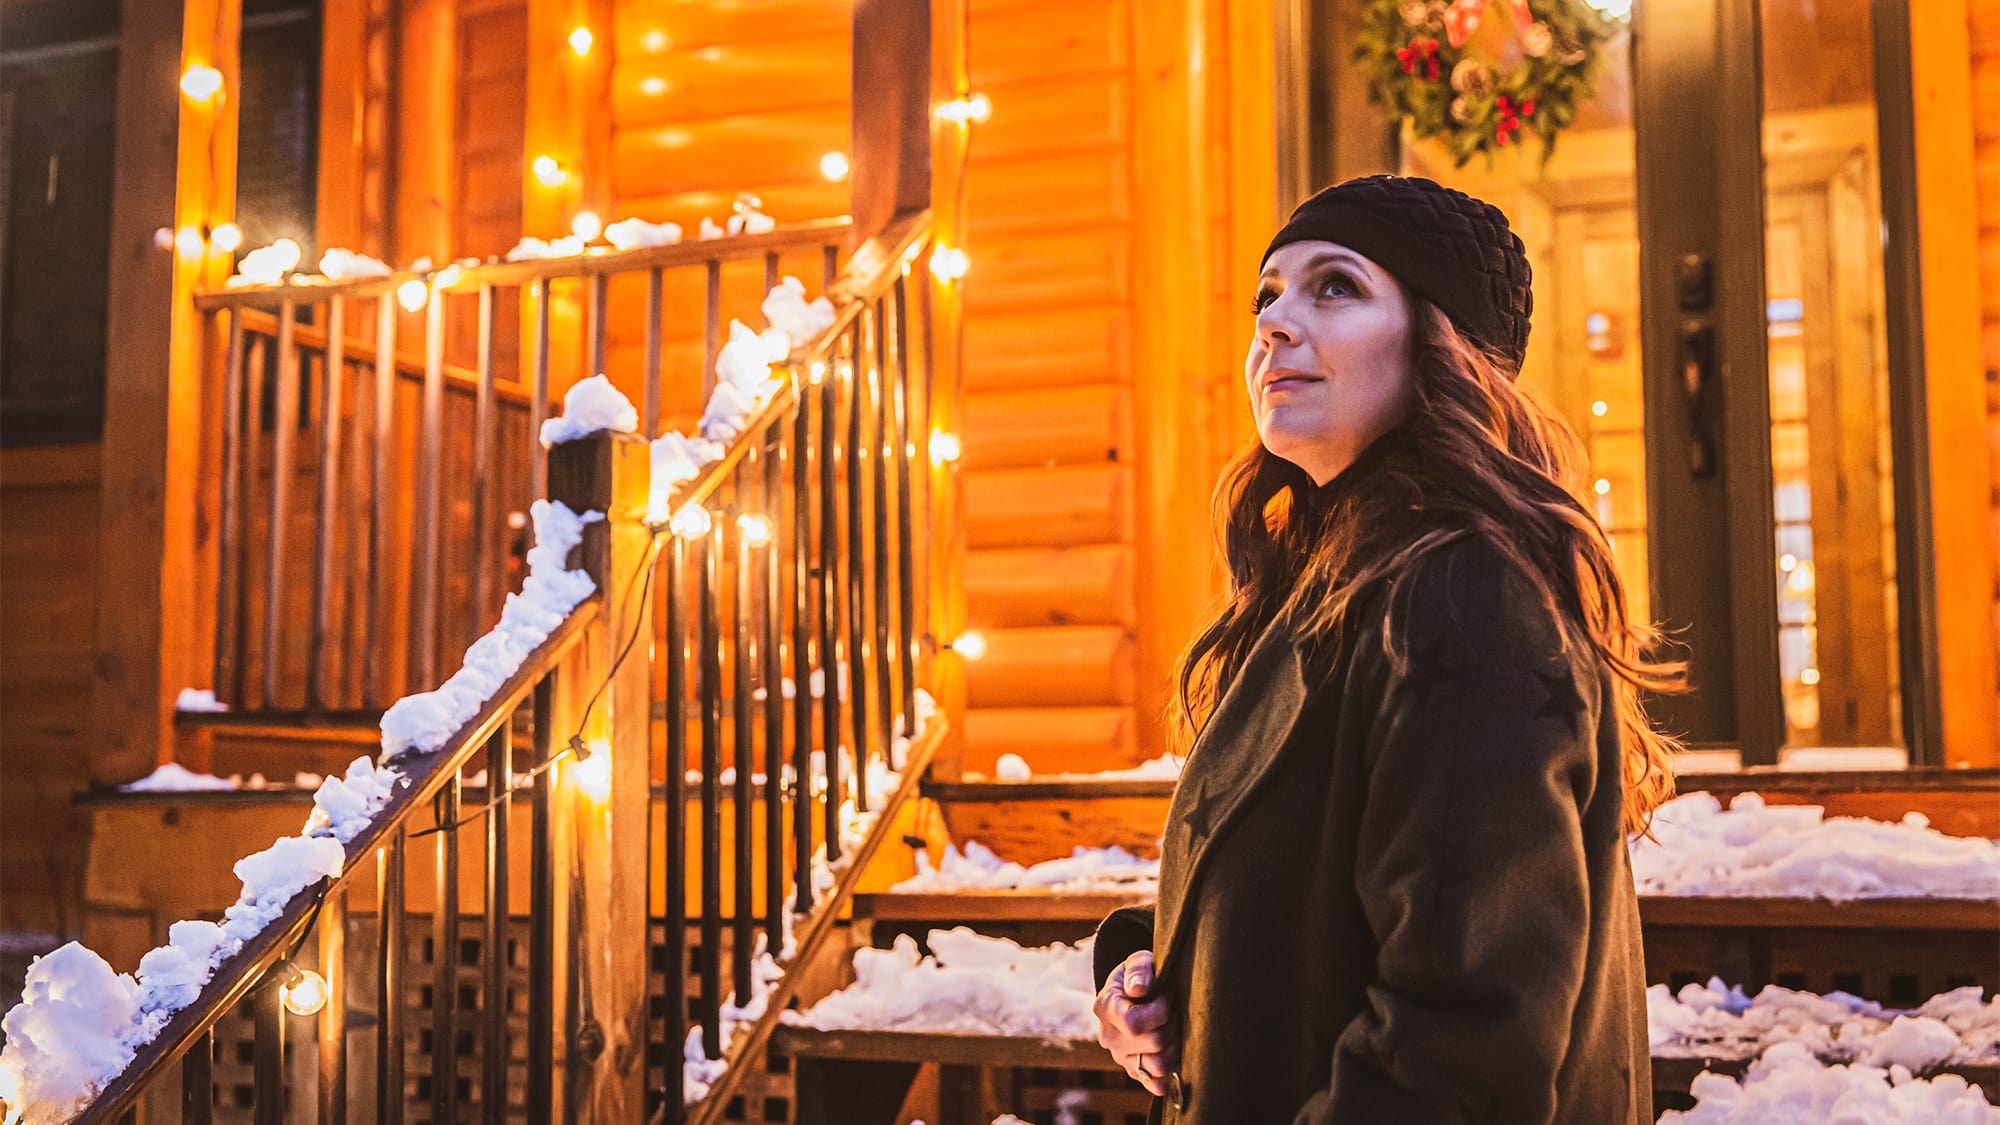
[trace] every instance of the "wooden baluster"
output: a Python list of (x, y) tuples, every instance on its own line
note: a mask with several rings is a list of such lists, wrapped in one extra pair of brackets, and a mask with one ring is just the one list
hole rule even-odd
[(404, 975), (405, 968), (406, 830), (398, 829), (388, 844), (378, 851), (377, 914), (380, 934), (377, 969), (378, 1012), (377, 1035), (377, 1122), (387, 1125), (400, 1125), (404, 1118), (405, 1098), (405, 1067), (403, 1019), (406, 1002)]
[(213, 1091), (212, 1068), (214, 1049), (214, 1034), (212, 1029), (197, 1036), (182, 1059), (182, 1080), (181, 1119), (182, 1125), (209, 1125), (213, 1117)]
[(437, 796), (433, 810), (437, 826), (436, 877), (432, 926), (433, 939), (432, 1050), (432, 1121), (449, 1123), (457, 1121), (457, 1018), (459, 942), (459, 833), (455, 826), (460, 814), (462, 778), (455, 769)]
[(608, 322), (609, 318), (608, 291), (609, 274), (597, 273), (590, 277), (588, 293), (589, 344), (590, 348), (588, 377), (605, 373), (608, 349)]
[(642, 434), (649, 440), (659, 436), (661, 429), (662, 400), (663, 302), (663, 269), (656, 266), (649, 270), (645, 347), (645, 361)]
[(686, 542), (676, 534), (666, 550), (666, 618), (664, 642), (658, 648), (666, 660), (664, 816), (665, 918), (664, 926), (663, 1073), (662, 1095), (666, 1125), (679, 1125), (684, 1116), (682, 1084), (687, 1005), (686, 894), (687, 839), (686, 794), (687, 747), (685, 706), (687, 697)]
[(345, 1125), (347, 1105), (347, 1012), (345, 950), (348, 889), (344, 887), (327, 895), (315, 924), (318, 942), (319, 971), (325, 983), (325, 1002), (318, 1014), (318, 1119), (321, 1125)]
[(341, 439), (342, 384), (344, 380), (345, 322), (345, 301), (337, 294), (329, 298), (326, 343), (322, 373), (319, 461), (318, 471), (319, 489), (315, 537), (313, 598), (308, 640), (306, 710), (316, 714), (325, 708), (328, 700), (326, 640), (331, 623), (333, 580), (333, 553)]
[(509, 857), (511, 800), (512, 714), (486, 740), (487, 799), (490, 807), (486, 815), (483, 990), (481, 1013), (484, 1021), (482, 1051), (482, 1117), (489, 1122), (504, 1122), (507, 1118), (507, 1071), (509, 1060), (507, 967), (508, 924), (510, 916)]
[(558, 670), (551, 670), (533, 690), (533, 757), (535, 773), (532, 800), (532, 838), (530, 842), (529, 987), (527, 1031), (527, 1115), (530, 1122), (547, 1122), (553, 1112), (554, 1081), (555, 989), (555, 879), (552, 853), (553, 831), (553, 771), (548, 765), (554, 751), (553, 702)]
[(706, 264), (706, 287), (704, 321), (704, 364), (702, 370), (703, 403), (706, 403), (713, 390), (718, 377), (715, 370), (721, 342), (721, 261), (712, 258)]
[(280, 708), (281, 637), (285, 615), (285, 559), (287, 542), (286, 525), (290, 509), (290, 491), (293, 468), (292, 445), (297, 424), (299, 358), (295, 335), (296, 303), (288, 299), (281, 303), (277, 342), (277, 371), (271, 465), (270, 513), (265, 598), (260, 706), (267, 709)]
[(911, 367), (908, 351), (907, 290), (908, 279), (906, 274), (895, 282), (893, 303), (895, 330), (892, 340), (895, 357), (895, 449), (900, 462), (897, 480), (898, 578), (898, 645), (904, 735), (913, 739), (918, 735), (915, 696), (915, 584), (912, 479), (918, 470), (909, 415)]
[(432, 290), (427, 308), (425, 368), (423, 387), (415, 525), (418, 542), (412, 586), (413, 609), (411, 621), (408, 691), (424, 691), (436, 688), (435, 663), (437, 647), (438, 608), (437, 604), (441, 543), (441, 507), (444, 392), (445, 307), (448, 299), (444, 290)]
[[(847, 635), (846, 664), (849, 686), (848, 703), (855, 770), (854, 786), (856, 811), (869, 809), (866, 765), (869, 747), (869, 686), (871, 659), (868, 649), (866, 584), (870, 562), (863, 534), (866, 515), (863, 462), (869, 455), (863, 419), (866, 413), (865, 392), (870, 351), (863, 333), (871, 319), (865, 311), (850, 336), (849, 403), (846, 454), (847, 523), (845, 545), (847, 588)], [(829, 751), (829, 762), (837, 755)]]
[[(772, 535), (759, 556), (763, 586), (759, 621), (762, 625), (759, 648), (762, 659), (761, 678), (765, 689), (764, 740), (764, 851), (766, 948), (774, 959), (782, 956), (784, 947), (783, 828), (783, 700), (781, 638), (785, 603), (781, 599), (781, 559), (784, 537), (782, 519), (782, 423), (766, 428), (763, 439), (768, 444), (760, 510), (768, 520)], [(807, 736), (803, 724), (798, 730), (802, 739)]]
[(264, 978), (250, 994), (254, 1022), (253, 1045), (253, 1120), (256, 1125), (282, 1125), (285, 1119), (284, 1048), (286, 1011), (283, 1005), (283, 963), (265, 972)]
[(471, 609), (464, 622), (464, 643), (467, 647), (485, 633), (489, 621), (497, 619), (494, 593), (495, 564), (486, 557), (494, 537), (493, 502), (495, 445), (498, 419), (494, 380), (495, 288), (486, 284), (478, 288), (478, 330), (473, 449), (471, 527), (468, 583)]
[(544, 498), (547, 491), (547, 458), (539, 443), (542, 423), (548, 416), (549, 402), (550, 281), (541, 278), (531, 285), (532, 323), (530, 346), (532, 385), (529, 404), (530, 478), (530, 500)]
[(241, 709), (251, 707), (249, 688), (249, 647), (252, 634), (252, 589), (250, 564), (253, 550), (250, 516), (256, 493), (263, 431), (263, 407), (269, 338), (260, 333), (250, 338), (245, 373), (244, 419), (241, 466), (241, 488), (238, 509), (243, 516), (239, 543), (237, 603), (235, 610), (235, 638), (233, 648), (237, 661), (231, 688), (231, 703)]
[(393, 461), (396, 375), (395, 356), (397, 326), (397, 303), (392, 293), (386, 292), (378, 300), (373, 430), (371, 436), (373, 457), (370, 490), (366, 600), (363, 649), (362, 699), (364, 708), (382, 707), (382, 680), (379, 667), (380, 647), (375, 629), (388, 600), (387, 585), (391, 527), (388, 499)]
[(372, 411), (373, 390), (359, 366), (354, 367), (354, 401), (350, 411), (352, 423), (346, 427), (348, 449), (343, 463), (347, 466), (348, 479), (344, 482), (345, 518), (345, 548), (339, 565), (342, 572), (342, 631), (340, 707), (358, 709), (366, 706), (363, 696), (363, 669), (371, 660), (366, 639), (368, 626), (360, 607), (368, 579), (367, 546), (361, 542), (373, 504), (368, 449), (368, 429), (366, 420)]
[[(242, 305), (231, 310), (223, 393), (223, 440), (220, 497), (214, 663), (211, 685), (216, 693), (227, 693), (237, 671), (240, 653), (230, 640), (242, 610), (242, 574), (237, 556), (243, 523), (240, 507), (244, 501), (240, 483), (244, 436), (243, 405), (245, 346)], [(240, 695), (228, 701), (240, 705)]]
[(699, 644), (702, 744), (701, 818), (702, 868), (700, 969), (703, 991), (703, 1045), (708, 1059), (721, 1058), (720, 1026), (721, 988), (721, 880), (722, 868), (720, 795), (721, 748), (720, 727), (722, 719), (719, 610), (717, 528), (697, 540)]

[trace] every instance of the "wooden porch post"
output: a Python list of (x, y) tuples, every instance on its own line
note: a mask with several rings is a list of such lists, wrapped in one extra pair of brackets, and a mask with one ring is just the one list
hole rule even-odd
[[(205, 232), (233, 217), (239, 82), (240, 0), (123, 0), (109, 273), (106, 409), (103, 440), (99, 607), (95, 632), (93, 780), (125, 782), (149, 772), (169, 751), (174, 696), (207, 677), (204, 589), (196, 580), (196, 554), (208, 545), (217, 523), (215, 511), (198, 511), (203, 330), (190, 298), (197, 288), (220, 284), (231, 268), (230, 256), (203, 248), (191, 254), (157, 245), (156, 230)], [(181, 92), (180, 76), (191, 65), (212, 66), (221, 76), (221, 91), (204, 102)]]
[[(559, 946), (568, 965), (559, 978), (567, 1016), (557, 1037), (559, 1121), (643, 1121), (645, 1080), (648, 866), (650, 799), (650, 646), (640, 632), (651, 623), (650, 600), (628, 584), (645, 584), (650, 538), (645, 522), (650, 470), (650, 446), (636, 435), (603, 434), (556, 446), (549, 453), (549, 493), (576, 511), (603, 511), (607, 518), (586, 526), (580, 565), (595, 579), (603, 606), (573, 673), (563, 681), (554, 742), (559, 749), (583, 720), (583, 736), (595, 755), (609, 754), (609, 793), (591, 793), (579, 763), (565, 762), (558, 773), (556, 859)], [(608, 674), (609, 681), (585, 722), (581, 712)], [(632, 645), (623, 665), (611, 670), (629, 640)]]

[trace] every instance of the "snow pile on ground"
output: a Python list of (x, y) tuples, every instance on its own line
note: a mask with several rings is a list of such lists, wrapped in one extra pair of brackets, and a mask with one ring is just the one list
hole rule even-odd
[(390, 276), (393, 271), (385, 262), (367, 255), (334, 246), (326, 250), (321, 257), (318, 267), (320, 274), (333, 281), (339, 281)]
[(1647, 995), (1651, 1047), (1654, 1056), (1749, 1059), (1780, 1043), (1799, 1043), (1823, 1061), (1881, 1067), (1900, 1065), (1916, 1071), (1941, 1064), (2000, 1064), (2000, 995), (1987, 1002), (1976, 984), (1940, 994), (1913, 1010), (1896, 1010), (1845, 993), (1813, 994), (1769, 985), (1751, 999), (1739, 988), (1712, 978), (1707, 985), (1687, 984), (1676, 995), (1665, 984), (1651, 986)]
[(683, 231), (681, 226), (670, 222), (654, 224), (634, 217), (612, 223), (604, 228), (604, 236), (618, 251), (625, 251), (654, 246), (673, 245), (682, 241)]
[(148, 776), (118, 787), (121, 792), (175, 792), (234, 791), (243, 788), (239, 779), (217, 777), (211, 774), (192, 771), (174, 762), (162, 763)]
[(1027, 949), (1007, 939), (985, 937), (962, 927), (928, 934), (932, 956), (922, 956), (914, 939), (901, 934), (892, 949), (859, 949), (854, 954), (855, 983), (805, 1011), (784, 1013), (780, 1019), (789, 1024), (826, 1030), (860, 1028), (1029, 1036), (1058, 1040), (1093, 1039), (1097, 1031), (1091, 1009), (1095, 993), (1089, 941), (1075, 948), (1063, 944)]
[(213, 690), (185, 688), (181, 690), (176, 701), (176, 710), (180, 712), (201, 713), (216, 713), (229, 711), (228, 706), (218, 701)]
[(1837, 901), (1874, 897), (2000, 898), (2000, 844), (1988, 839), (1948, 836), (1930, 828), (1925, 818), (1913, 812), (1897, 823), (1850, 817), (1826, 818), (1818, 805), (1768, 805), (1755, 793), (1739, 794), (1725, 811), (1715, 797), (1705, 792), (1685, 795), (1655, 810), (1652, 839), (1634, 838), (1630, 849), (1635, 880), (1640, 894), (1814, 897)]
[(638, 429), (637, 409), (603, 374), (577, 381), (564, 396), (564, 409), (562, 415), (543, 421), (541, 441), (544, 447), (579, 439), (600, 431), (631, 433)]
[(1839, 1125), (2000, 1125), (2000, 1108), (1989, 1107), (1982, 1090), (1954, 1074), (1927, 1079), (1913, 1078), (1907, 1066), (1825, 1065), (1801, 1043), (1782, 1043), (1768, 1049), (1740, 1081), (1708, 1072), (1697, 1077), (1689, 1089), (1698, 1102), (1692, 1110), (1667, 1112), (1660, 1119), (1661, 1125), (1798, 1125), (1812, 1121)]
[(1157, 890), (1159, 861), (1140, 858), (1118, 847), (1098, 848), (1077, 847), (1071, 856), (1027, 866), (1004, 860), (976, 841), (967, 841), (962, 852), (955, 846), (948, 846), (938, 867), (932, 868), (927, 852), (917, 853), (917, 874), (891, 888), (893, 892), (911, 893), (972, 890), (1038, 888), (1060, 893)]
[(585, 524), (604, 518), (600, 512), (575, 513), (559, 501), (539, 499), (530, 506), (537, 544), (528, 551), (529, 574), (520, 594), (507, 596), (499, 624), (467, 649), (462, 666), (438, 689), (404, 697), (389, 708), (380, 721), (385, 764), (407, 753), (432, 753), (442, 747), (519, 668), (528, 654), (551, 634), (571, 611), (595, 590), (595, 584), (585, 572), (566, 568), (566, 558), (581, 541)]

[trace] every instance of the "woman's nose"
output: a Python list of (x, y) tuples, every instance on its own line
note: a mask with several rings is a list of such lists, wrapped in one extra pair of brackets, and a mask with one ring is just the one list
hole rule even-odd
[(1257, 322), (1257, 331), (1268, 347), (1275, 344), (1294, 344), (1298, 342), (1298, 337), (1278, 310), (1278, 302), (1274, 302), (1260, 313)]

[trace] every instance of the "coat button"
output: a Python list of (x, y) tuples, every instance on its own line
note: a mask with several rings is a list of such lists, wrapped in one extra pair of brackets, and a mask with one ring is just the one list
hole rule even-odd
[(1186, 1085), (1177, 1070), (1170, 1075), (1168, 1085), (1168, 1097), (1170, 1102), (1177, 1111), (1182, 1111), (1186, 1110), (1187, 1094)]

